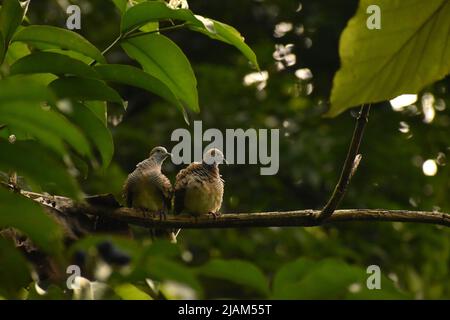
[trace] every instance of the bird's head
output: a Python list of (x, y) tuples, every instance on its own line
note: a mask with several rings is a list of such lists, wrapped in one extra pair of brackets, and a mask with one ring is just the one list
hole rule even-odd
[(220, 150), (216, 148), (211, 148), (213, 149), (210, 149), (206, 152), (205, 153), (203, 157), (203, 162), (209, 165), (216, 165), (224, 163), (227, 163), (226, 159), (225, 159), (223, 154)]
[(158, 163), (162, 163), (168, 156), (172, 156), (172, 154), (167, 151), (167, 149), (161, 146), (159, 146), (152, 149), (148, 157), (154, 160)]

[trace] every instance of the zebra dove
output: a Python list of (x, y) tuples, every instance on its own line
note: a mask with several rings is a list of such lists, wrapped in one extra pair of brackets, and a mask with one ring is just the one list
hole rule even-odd
[(206, 152), (201, 163), (196, 162), (192, 163), (187, 167), (179, 172), (176, 177), (174, 192), (175, 199), (174, 202), (174, 208), (175, 214), (180, 214), (184, 212), (188, 213), (194, 216), (198, 216), (208, 214), (212, 214), (216, 219), (219, 214), (219, 210), (222, 203), (224, 188), (224, 183), (219, 172), (218, 164), (225, 162), (223, 154), (220, 150), (213, 148)]
[[(161, 172), (161, 168), (162, 164), (167, 157), (172, 155), (163, 147), (159, 146), (152, 149), (150, 153), (149, 158), (137, 164), (136, 168), (133, 172), (129, 174), (123, 188), (123, 194), (127, 206), (130, 207), (141, 209), (145, 212), (150, 211), (159, 214), (161, 219), (164, 218), (167, 213), (171, 208), (172, 192), (172, 186), (169, 179)], [(169, 237), (171, 241), (175, 242), (173, 233), (169, 233)], [(155, 230), (159, 234), (162, 230)]]

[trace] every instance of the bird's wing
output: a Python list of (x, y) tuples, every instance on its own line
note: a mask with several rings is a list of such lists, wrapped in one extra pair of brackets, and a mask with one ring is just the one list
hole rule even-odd
[(186, 192), (186, 188), (187, 188), (190, 176), (198, 165), (197, 163), (192, 163), (184, 169), (180, 170), (176, 177), (176, 180), (174, 188), (174, 210), (175, 214), (179, 214), (183, 211)]
[(122, 195), (125, 201), (127, 207), (132, 207), (133, 205), (133, 194), (134, 184), (136, 183), (137, 177), (136, 172), (131, 172), (133, 173), (129, 174), (127, 179), (124, 184), (123, 188)]
[(172, 201), (173, 189), (170, 180), (163, 174), (160, 172), (158, 172), (154, 171), (156, 172), (149, 174), (149, 178), (151, 182), (157, 189), (158, 190), (166, 208), (170, 210), (172, 206), (171, 199)]
[(189, 165), (184, 169), (183, 169), (177, 174), (176, 179), (174, 190), (174, 199), (175, 197), (174, 206), (174, 210), (176, 214), (180, 214), (184, 208), (185, 197), (186, 195), (186, 191), (190, 184), (195, 181), (199, 181), (204, 174), (204, 171), (201, 163), (195, 162)]

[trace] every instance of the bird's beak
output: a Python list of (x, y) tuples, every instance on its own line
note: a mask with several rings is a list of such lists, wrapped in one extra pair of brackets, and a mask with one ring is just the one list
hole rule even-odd
[(171, 153), (167, 153), (167, 156), (172, 157), (174, 155)]
[(228, 165), (229, 163), (224, 157), (223, 162), (224, 164)]

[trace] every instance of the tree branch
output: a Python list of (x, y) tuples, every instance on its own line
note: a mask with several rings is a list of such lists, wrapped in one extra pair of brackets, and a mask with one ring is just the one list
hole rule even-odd
[(358, 166), (362, 156), (358, 154), (365, 127), (368, 121), (368, 117), (370, 109), (370, 104), (362, 106), (359, 114), (357, 120), (353, 135), (347, 155), (346, 159), (344, 163), (340, 177), (336, 186), (330, 198), (325, 206), (317, 216), (317, 220), (322, 221), (329, 218), (340, 204), (345, 194), (350, 181)]
[(44, 206), (49, 206), (65, 215), (75, 217), (100, 217), (148, 228), (166, 228), (170, 229), (177, 228), (189, 229), (208, 228), (270, 227), (308, 227), (345, 222), (360, 221), (401, 222), (424, 223), (450, 227), (450, 213), (422, 211), (376, 209), (354, 209), (336, 210), (332, 216), (325, 220), (318, 220), (317, 215), (322, 211), (316, 210), (302, 210), (275, 212), (243, 213), (226, 213), (217, 218), (206, 215), (195, 218), (188, 215), (168, 215), (167, 219), (161, 220), (157, 214), (153, 215), (138, 209), (120, 207), (111, 194), (87, 197), (85, 203), (78, 203), (66, 197), (47, 195), (25, 191), (20, 191), (23, 195), (40, 203)]
[(170, 215), (164, 220), (160, 220), (158, 216), (153, 217), (138, 210), (130, 208), (120, 208), (114, 209), (97, 207), (88, 205), (76, 205), (73, 207), (63, 209), (70, 214), (78, 213), (82, 213), (90, 215), (107, 217), (134, 225), (151, 228), (181, 228), (185, 229), (206, 228), (266, 227), (308, 227), (340, 222), (361, 221), (379, 221), (402, 222), (430, 223), (450, 227), (450, 214), (437, 212), (395, 210), (375, 209), (358, 209), (336, 210), (332, 216), (323, 221), (316, 220), (316, 217), (320, 211), (312, 210), (301, 210), (281, 212), (239, 213), (230, 213), (224, 214), (216, 219), (210, 216), (202, 216), (195, 218), (191, 216), (185, 215), (176, 216)]

